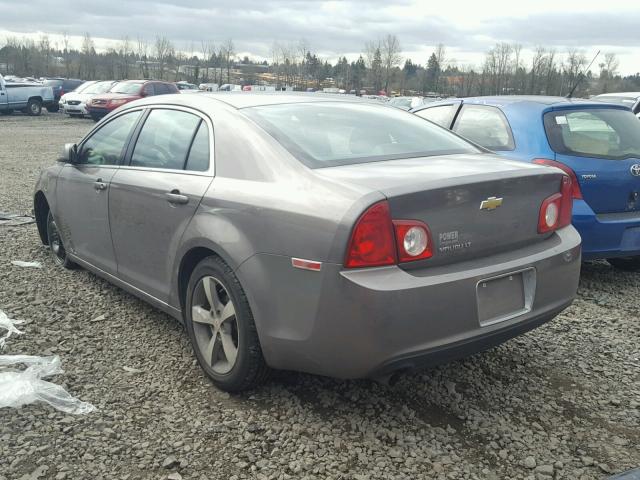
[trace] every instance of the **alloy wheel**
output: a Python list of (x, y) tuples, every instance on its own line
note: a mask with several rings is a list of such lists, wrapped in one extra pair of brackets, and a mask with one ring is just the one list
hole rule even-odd
[(204, 276), (197, 284), (193, 292), (191, 316), (197, 346), (205, 362), (215, 373), (223, 375), (229, 373), (236, 363), (239, 346), (238, 324), (234, 304), (227, 290), (220, 280), (212, 276)]
[(52, 251), (54, 260), (60, 265), (63, 265), (66, 259), (66, 252), (64, 247), (56, 224), (52, 217), (50, 216), (48, 224), (47, 229), (49, 244), (51, 251)]

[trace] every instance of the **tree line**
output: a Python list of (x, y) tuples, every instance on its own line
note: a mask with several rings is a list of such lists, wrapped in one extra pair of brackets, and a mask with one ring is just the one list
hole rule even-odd
[(377, 40), (366, 42), (358, 58), (350, 62), (344, 55), (332, 62), (322, 58), (304, 41), (286, 44), (276, 42), (272, 45), (270, 61), (256, 61), (246, 57), (238, 58), (232, 41), (191, 43), (184, 49), (178, 49), (166, 36), (158, 36), (153, 40), (125, 37), (104, 51), (97, 51), (93, 38), (87, 32), (78, 48), (72, 46), (68, 36), (64, 33), (60, 43), (53, 43), (46, 34), (37, 40), (9, 36), (0, 49), (0, 73), (26, 77), (60, 76), (90, 80), (99, 79), (152, 78), (174, 81), (184, 80), (196, 83), (272, 83), (280, 87), (289, 86), (299, 90), (333, 87), (351, 91), (373, 93), (464, 96), (518, 94), (566, 95), (578, 84), (573, 96), (582, 96), (613, 91), (640, 90), (640, 74), (622, 77), (619, 73), (619, 61), (614, 53), (605, 52), (587, 69), (591, 60), (584, 51), (577, 49), (562, 51), (542, 46), (536, 47), (526, 60), (521, 44), (500, 43), (486, 51), (481, 65), (462, 65), (449, 57), (446, 47), (440, 43), (422, 64), (403, 57), (400, 42), (396, 35), (387, 35)]

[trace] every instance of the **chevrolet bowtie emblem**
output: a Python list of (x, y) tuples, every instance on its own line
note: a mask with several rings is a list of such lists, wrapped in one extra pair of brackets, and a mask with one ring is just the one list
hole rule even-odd
[(480, 207), (481, 210), (494, 210), (502, 205), (503, 201), (503, 198), (491, 197), (487, 198), (487, 199), (482, 201)]

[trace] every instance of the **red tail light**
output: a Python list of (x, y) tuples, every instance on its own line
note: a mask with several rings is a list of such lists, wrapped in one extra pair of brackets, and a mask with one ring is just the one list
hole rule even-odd
[(351, 268), (356, 267), (367, 267), (392, 265), (398, 262), (394, 242), (393, 231), (388, 202), (382, 201), (373, 205), (363, 213), (357, 222), (352, 233), (344, 266)]
[(572, 185), (572, 190), (571, 192), (573, 199), (583, 199), (582, 195), (576, 174), (571, 168), (566, 165), (556, 161), (548, 159), (534, 159), (532, 163), (544, 165), (551, 166), (558, 168), (565, 172), (570, 178)]
[(538, 233), (548, 233), (567, 226), (571, 223), (572, 211), (572, 180), (567, 176), (562, 177), (561, 189), (559, 193), (555, 193), (544, 200), (540, 208), (538, 224)]
[(394, 265), (400, 262), (406, 262), (430, 258), (433, 254), (431, 235), (428, 226), (422, 222), (411, 220), (391, 220), (388, 201), (381, 201), (368, 208), (357, 221), (351, 236), (345, 261), (345, 267), (352, 268)]

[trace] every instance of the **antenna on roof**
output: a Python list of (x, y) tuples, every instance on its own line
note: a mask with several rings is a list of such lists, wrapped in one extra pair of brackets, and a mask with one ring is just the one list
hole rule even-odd
[(572, 96), (575, 90), (581, 82), (584, 77), (584, 73), (589, 70), (591, 66), (594, 62), (600, 53), (599, 49), (596, 54), (593, 58), (589, 65), (586, 68), (586, 69), (579, 73), (578, 77), (574, 85), (570, 91), (566, 98), (572, 98)]

